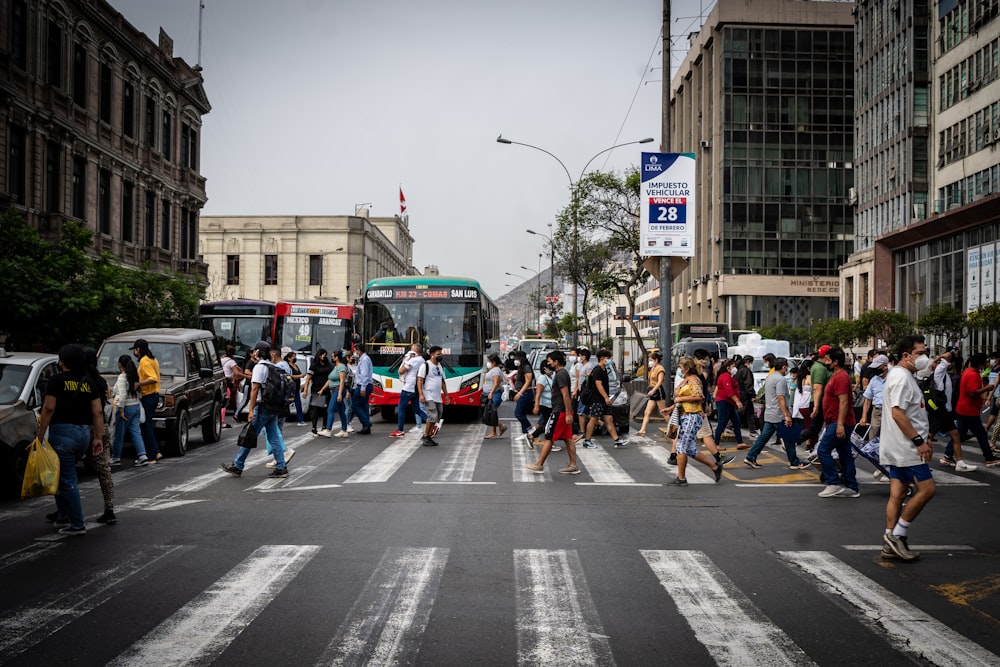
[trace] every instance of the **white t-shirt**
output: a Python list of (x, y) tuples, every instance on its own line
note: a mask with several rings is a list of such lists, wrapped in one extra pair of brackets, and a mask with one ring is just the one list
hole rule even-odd
[(903, 467), (915, 466), (924, 463), (920, 458), (915, 445), (900, 429), (892, 415), (892, 408), (897, 407), (902, 408), (918, 434), (923, 438), (928, 434), (929, 422), (924, 403), (924, 395), (912, 373), (899, 365), (889, 371), (883, 392), (883, 416), (881, 429), (879, 458), (882, 464)]
[(581, 372), (584, 366), (583, 362), (579, 360), (573, 363), (569, 373), (571, 381), (571, 385), (570, 389), (571, 395), (576, 392), (579, 380), (583, 378)]
[(411, 351), (406, 353), (404, 360), (401, 365), (401, 369), (405, 371), (402, 377), (403, 384), (402, 391), (416, 392), (417, 377), (419, 369), (424, 360), (422, 357), (414, 352)]
[(423, 378), (423, 391), (425, 402), (429, 401), (438, 403), (442, 403), (442, 386), (445, 380), (441, 365), (429, 361), (418, 365), (418, 377)]

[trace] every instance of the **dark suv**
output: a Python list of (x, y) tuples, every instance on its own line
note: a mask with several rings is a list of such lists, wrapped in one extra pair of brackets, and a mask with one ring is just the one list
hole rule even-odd
[(200, 424), (204, 443), (216, 443), (221, 437), (221, 408), (224, 398), (224, 375), (211, 332), (195, 329), (151, 328), (121, 333), (106, 339), (100, 349), (98, 356), (99, 370), (112, 387), (118, 375), (118, 359), (123, 354), (133, 358), (132, 347), (137, 339), (145, 339), (159, 364), (160, 372), (160, 402), (154, 415), (146, 415), (152, 417), (158, 440), (166, 441), (168, 453), (183, 456), (187, 452), (189, 427)]

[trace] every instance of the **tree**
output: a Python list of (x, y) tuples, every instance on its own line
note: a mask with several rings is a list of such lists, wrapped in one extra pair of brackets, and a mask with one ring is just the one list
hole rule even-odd
[(962, 339), (969, 324), (969, 320), (960, 309), (944, 304), (933, 304), (917, 322), (917, 327), (922, 331), (933, 335), (938, 338), (943, 338), (949, 343)]
[(826, 344), (836, 347), (853, 348), (860, 337), (856, 322), (849, 320), (843, 320), (835, 318), (830, 318), (815, 323), (810, 334), (810, 339), (814, 346), (818, 346)]
[(967, 320), (970, 327), (979, 330), (993, 332), (1000, 332), (1000, 303), (991, 303), (980, 307), (969, 314)]
[(873, 339), (883, 341), (887, 347), (892, 348), (903, 336), (914, 334), (914, 322), (906, 314), (887, 310), (870, 310), (863, 313), (857, 318), (858, 329), (861, 340), (869, 340)]

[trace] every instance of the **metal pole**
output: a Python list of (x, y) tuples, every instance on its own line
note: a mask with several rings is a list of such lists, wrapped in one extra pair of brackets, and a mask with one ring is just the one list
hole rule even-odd
[[(659, 304), (660, 318), (659, 345), (666, 373), (665, 384), (668, 398), (672, 398), (674, 384), (671, 363), (672, 339), (671, 334), (671, 294), (672, 288), (671, 257), (661, 257), (659, 264)], [(662, 43), (662, 103), (661, 150), (668, 153), (670, 144), (670, 90), (672, 74), (671, 67), (671, 0), (663, 0)]]

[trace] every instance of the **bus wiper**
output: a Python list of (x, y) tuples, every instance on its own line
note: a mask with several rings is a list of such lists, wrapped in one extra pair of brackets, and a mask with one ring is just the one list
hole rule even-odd
[(398, 370), (401, 366), (403, 361), (405, 358), (405, 352), (389, 366), (388, 371), (393, 372), (398, 372)]
[(441, 365), (444, 366), (446, 370), (447, 370), (453, 374), (455, 374), (455, 369), (445, 361), (443, 357), (440, 361)]

